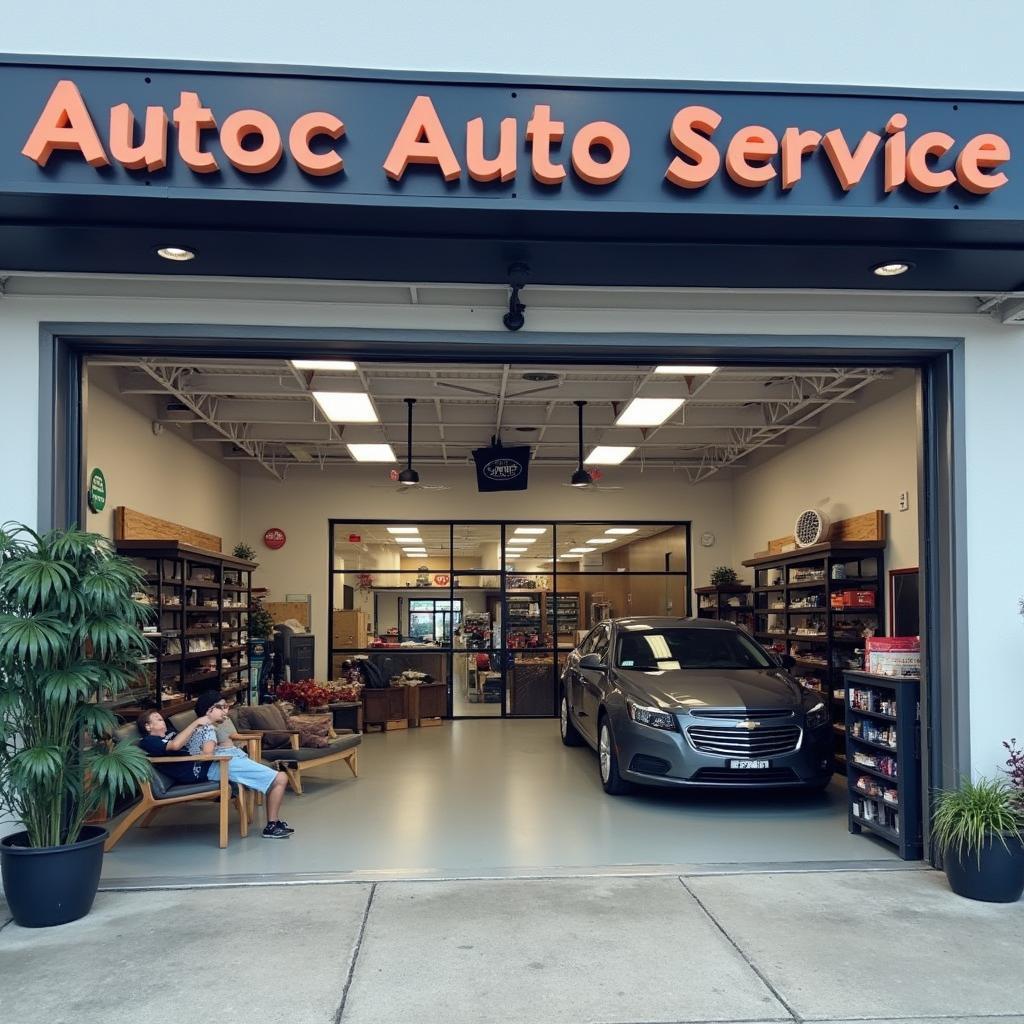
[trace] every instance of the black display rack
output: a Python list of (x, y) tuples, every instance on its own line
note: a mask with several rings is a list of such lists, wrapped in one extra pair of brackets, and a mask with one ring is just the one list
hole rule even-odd
[(918, 678), (884, 676), (865, 672), (845, 672), (847, 769), (849, 797), (849, 831), (856, 834), (867, 831), (896, 846), (903, 860), (919, 860), (923, 857), (921, 768), (920, 761), (920, 684)]
[(132, 559), (145, 575), (142, 598), (153, 616), (146, 636), (152, 650), (143, 663), (145, 678), (125, 693), (99, 701), (123, 717), (130, 717), (144, 709), (158, 708), (168, 715), (192, 708), (199, 693), (210, 689), (245, 702), (251, 690), (247, 646), (252, 598), (252, 574), (258, 564), (173, 541), (117, 541), (117, 553)]
[[(835, 736), (835, 757), (838, 773), (845, 771), (846, 746), (845, 741), (843, 671), (864, 668), (865, 629), (877, 636), (884, 635), (884, 541), (833, 541), (779, 553), (756, 556), (741, 563), (754, 570), (753, 607), (754, 635), (762, 644), (794, 658), (793, 672), (805, 686), (818, 690), (829, 698)], [(866, 594), (872, 598), (868, 606), (835, 606), (844, 595)]]

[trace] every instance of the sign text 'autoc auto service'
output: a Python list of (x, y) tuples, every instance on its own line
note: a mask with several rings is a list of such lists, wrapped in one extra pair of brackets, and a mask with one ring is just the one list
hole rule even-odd
[[(755, 190), (774, 184), (785, 192), (799, 185), (806, 160), (823, 161), (844, 193), (856, 188), (870, 168), (881, 166), (884, 193), (904, 188), (929, 195), (957, 186), (981, 197), (1003, 187), (1009, 179), (1003, 169), (1011, 157), (1009, 142), (998, 134), (985, 132), (958, 139), (933, 125), (911, 126), (906, 115), (896, 110), (874, 128), (850, 138), (841, 128), (789, 126), (775, 131), (759, 124), (725, 125), (721, 114), (708, 105), (680, 106), (665, 128), (673, 154), (663, 168), (663, 179), (680, 190), (699, 190), (723, 173), (739, 187)], [(180, 160), (197, 176), (217, 173), (223, 160), (245, 175), (262, 175), (289, 159), (308, 176), (345, 178), (346, 160), (363, 159), (355, 139), (349, 148), (345, 123), (338, 114), (323, 110), (307, 112), (285, 125), (259, 109), (239, 109), (226, 113), (206, 107), (197, 91), (180, 91), (173, 110), (152, 104), (137, 112), (126, 102), (92, 112), (74, 80), (63, 79), (56, 83), (20, 152), (43, 168), (56, 150), (72, 151), (95, 169), (116, 165), (153, 174), (167, 167), (169, 147), (175, 147)], [(525, 118), (501, 117), (495, 146), (485, 147), (485, 121), (481, 116), (456, 124), (444, 122), (429, 95), (417, 95), (394, 130), (393, 140), (380, 168), (389, 180), (399, 183), (411, 165), (421, 165), (447, 182), (513, 182), (528, 158), (530, 175), (543, 186), (558, 187), (570, 174), (592, 186), (610, 186), (629, 171), (631, 148), (628, 132), (610, 121), (596, 120), (584, 124), (567, 139), (565, 122), (550, 104), (535, 103)], [(215, 137), (222, 157), (209, 148)]]

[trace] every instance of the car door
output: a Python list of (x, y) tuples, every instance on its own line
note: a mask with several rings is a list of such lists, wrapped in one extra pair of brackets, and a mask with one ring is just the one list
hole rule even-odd
[(579, 719), (583, 711), (583, 682), (579, 669), (579, 659), (593, 650), (594, 643), (599, 634), (599, 628), (595, 628), (584, 640), (569, 657), (567, 661), (566, 681), (566, 690), (569, 701), (570, 708), (575, 718)]
[(598, 713), (604, 693), (607, 687), (608, 660), (610, 656), (610, 625), (606, 623), (599, 626), (595, 631), (594, 641), (588, 653), (596, 654), (601, 660), (603, 669), (578, 668), (578, 672), (581, 680), (581, 705), (578, 714), (581, 727), (591, 739), (596, 742)]

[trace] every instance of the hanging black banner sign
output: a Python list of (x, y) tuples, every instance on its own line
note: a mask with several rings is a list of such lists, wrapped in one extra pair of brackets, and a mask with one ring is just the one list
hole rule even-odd
[(528, 471), (530, 452), (529, 446), (504, 447), (500, 445), (473, 450), (473, 454), (476, 466), (478, 491), (482, 492), (526, 490), (528, 485)]

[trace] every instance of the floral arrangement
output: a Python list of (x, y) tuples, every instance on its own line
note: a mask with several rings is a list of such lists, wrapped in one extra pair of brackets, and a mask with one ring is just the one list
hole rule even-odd
[(373, 575), (369, 573), (359, 573), (356, 575), (357, 587), (360, 589), (370, 589), (374, 587), (375, 583)]
[(312, 680), (284, 683), (278, 686), (276, 691), (278, 699), (291, 702), (299, 709), (305, 711), (315, 708), (323, 707), (337, 699), (333, 690), (327, 688)]

